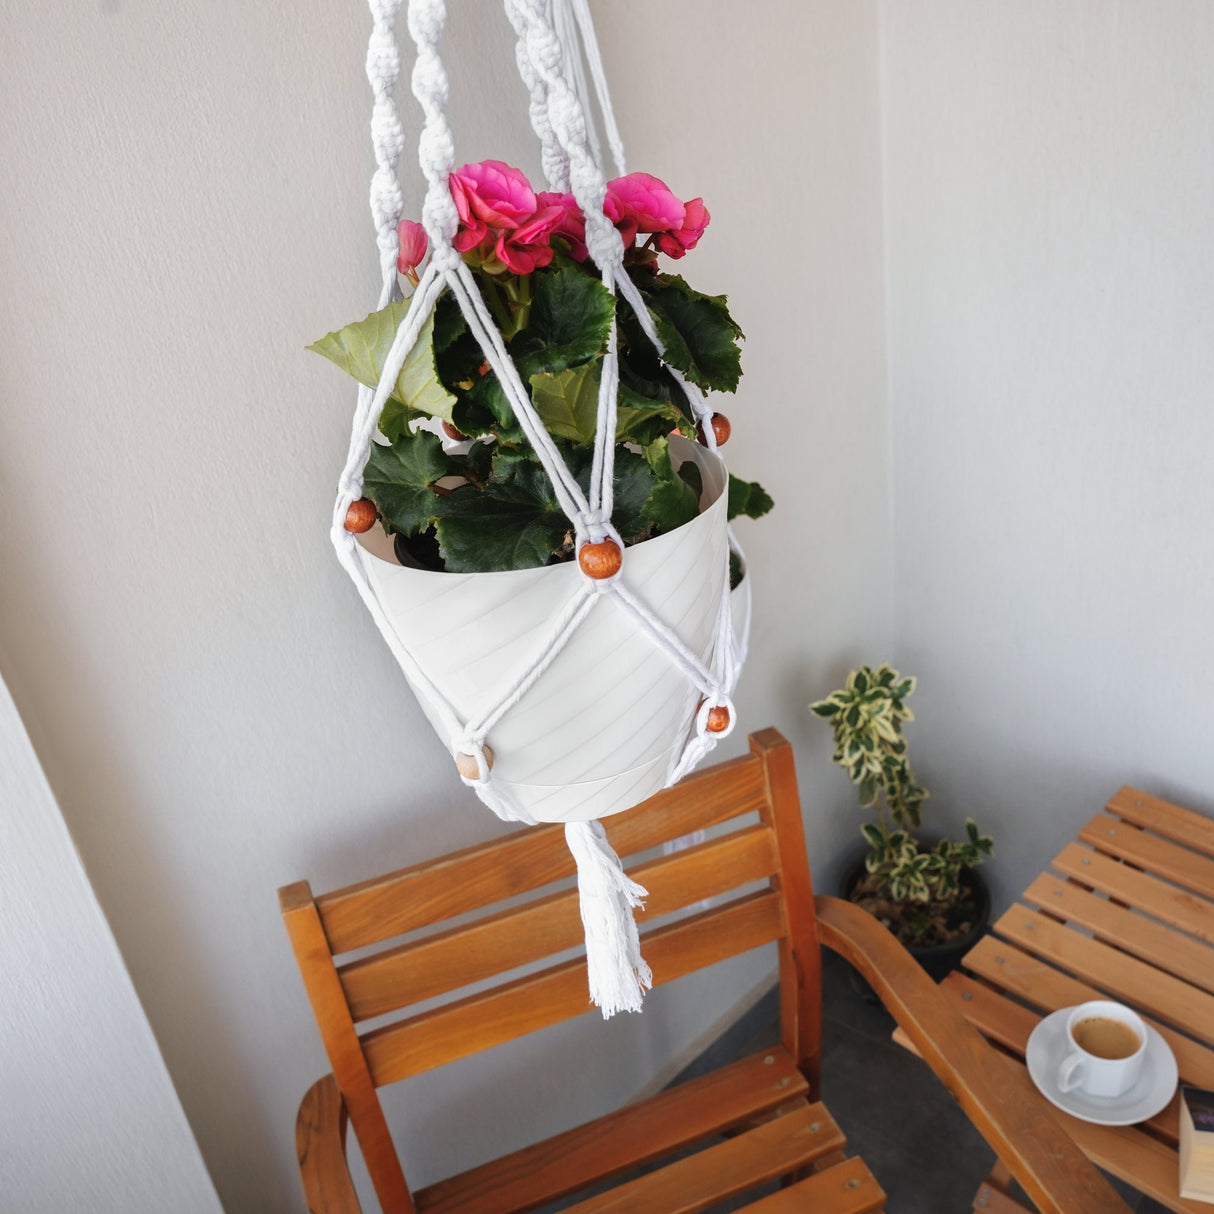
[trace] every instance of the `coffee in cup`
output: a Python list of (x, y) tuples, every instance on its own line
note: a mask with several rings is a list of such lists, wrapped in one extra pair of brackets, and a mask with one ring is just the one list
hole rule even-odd
[(1126, 1058), (1137, 1052), (1141, 1044), (1141, 1038), (1133, 1028), (1122, 1020), (1103, 1015), (1087, 1016), (1074, 1025), (1071, 1032), (1072, 1041), (1082, 1050), (1100, 1059), (1115, 1060)]
[(1107, 1098), (1120, 1096), (1130, 1089), (1138, 1079), (1146, 1049), (1146, 1026), (1132, 1009), (1113, 1001), (1097, 1000), (1079, 1005), (1071, 1010), (1066, 1023), (1067, 1053), (1059, 1068), (1057, 1082), (1062, 1092), (1078, 1089), (1089, 1096)]

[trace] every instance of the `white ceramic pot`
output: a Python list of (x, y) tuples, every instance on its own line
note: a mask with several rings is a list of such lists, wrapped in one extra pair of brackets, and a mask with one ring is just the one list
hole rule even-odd
[[(542, 676), (490, 731), (486, 741), (494, 756), (492, 781), (538, 821), (594, 820), (631, 807), (664, 787), (673, 755), (682, 752), (703, 694), (655, 645), (614, 595), (604, 593)], [(374, 592), (412, 658), (464, 722), (485, 716), (515, 685), (545, 644), (557, 616), (584, 583), (575, 562), (526, 570), (465, 574), (410, 569), (396, 562), (390, 540), (378, 527), (360, 537), (359, 558)], [(726, 522), (728, 476), (720, 457), (675, 435), (670, 450), (677, 464), (693, 458), (700, 467), (704, 489), (700, 516), (676, 530), (625, 550), (621, 579), (626, 586), (707, 665), (711, 662), (719, 603), (728, 569)], [(409, 680), (431, 723), (453, 752), (461, 739), (452, 737), (427, 689)]]

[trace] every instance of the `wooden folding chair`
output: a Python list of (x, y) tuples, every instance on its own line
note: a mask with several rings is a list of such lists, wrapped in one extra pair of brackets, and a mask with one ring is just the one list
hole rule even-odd
[[(410, 1192), (376, 1089), (588, 1011), (584, 959), (566, 961), (469, 993), (464, 989), (578, 945), (582, 931), (576, 890), (536, 893), (575, 872), (560, 826), (534, 828), (314, 898), (306, 881), (280, 890), (282, 912), (333, 1070), (306, 1093), (297, 1119), (297, 1147), (304, 1187), (312, 1214), (355, 1214), (361, 1209), (347, 1168), (344, 1129), (350, 1120), (385, 1214), (517, 1214), (595, 1187), (574, 1209), (580, 1214), (690, 1214), (759, 1189), (747, 1211), (857, 1214), (884, 1209), (884, 1194), (861, 1160), (845, 1157), (845, 1137), (818, 1099), (820, 1040), (820, 940), (856, 964), (919, 1050), (1042, 1211), (1082, 1214), (1128, 1210), (1057, 1125), (1046, 1102), (986, 1043), (885, 929), (855, 905), (812, 895), (791, 747), (774, 729), (751, 736), (749, 755), (716, 765), (605, 823), (612, 846), (625, 858), (710, 827), (708, 841), (636, 864), (629, 872), (650, 891), (641, 920), (665, 920), (641, 936), (656, 985), (775, 940), (779, 947), (781, 1044), (488, 1164)], [(392, 1013), (401, 1015), (360, 1035), (359, 1023)], [(449, 999), (420, 1011), (407, 1009), (443, 996)]]

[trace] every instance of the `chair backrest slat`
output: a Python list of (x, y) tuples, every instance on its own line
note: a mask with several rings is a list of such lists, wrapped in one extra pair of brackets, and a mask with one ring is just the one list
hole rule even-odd
[[(333, 954), (340, 954), (383, 941), (573, 875), (575, 867), (564, 841), (562, 825), (526, 829), (506, 837), (322, 895), (315, 901)], [(750, 754), (695, 775), (636, 808), (609, 818), (605, 824), (612, 846), (624, 857), (739, 815), (760, 810), (765, 801), (762, 765)]]
[[(589, 1009), (584, 958), (578, 958), (363, 1035), (361, 1041), (373, 1080), (377, 1088), (581, 1014)], [(653, 931), (643, 940), (643, 951), (657, 985), (780, 938), (783, 930), (782, 904), (778, 892), (768, 889)]]
[[(576, 946), (583, 937), (577, 890), (572, 889), (479, 919), (472, 923), (340, 966), (338, 972), (353, 1019), (357, 1022), (383, 1015), (529, 964)], [(629, 875), (648, 890), (644, 908), (636, 913), (638, 921), (664, 916), (694, 903), (770, 876), (777, 868), (775, 837), (768, 827), (756, 825), (635, 867)]]

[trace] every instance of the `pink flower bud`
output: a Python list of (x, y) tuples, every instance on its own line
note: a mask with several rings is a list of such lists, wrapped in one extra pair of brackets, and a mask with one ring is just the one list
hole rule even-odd
[(422, 225), (412, 220), (402, 219), (398, 225), (398, 240), (399, 244), (398, 263), (398, 271), (407, 277), (416, 286), (418, 281), (417, 268), (425, 258), (428, 248), (428, 238)]
[(685, 216), (681, 226), (658, 234), (657, 241), (658, 248), (667, 255), (677, 259), (683, 257), (685, 252), (695, 247), (710, 221), (710, 215), (702, 200), (698, 198), (688, 201), (685, 205)]

